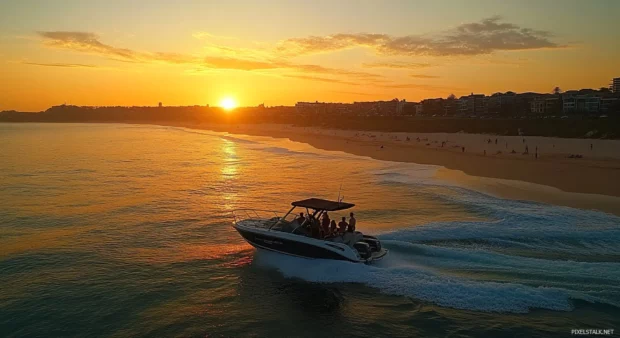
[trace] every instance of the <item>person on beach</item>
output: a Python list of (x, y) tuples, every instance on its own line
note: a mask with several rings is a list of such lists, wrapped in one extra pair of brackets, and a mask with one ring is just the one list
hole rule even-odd
[(590, 147), (591, 152), (593, 149), (593, 145), (591, 142)]
[(465, 147), (462, 147), (462, 151), (464, 154), (465, 150)]

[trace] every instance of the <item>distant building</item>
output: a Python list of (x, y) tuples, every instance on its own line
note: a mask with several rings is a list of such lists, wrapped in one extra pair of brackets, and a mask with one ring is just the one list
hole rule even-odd
[(609, 97), (607, 98), (602, 98), (601, 100), (601, 104), (600, 111), (603, 113), (607, 113), (617, 111), (620, 106), (620, 99), (616, 97)]
[(415, 112), (417, 116), (418, 114), (418, 116), (423, 114), (424, 113), (423, 106), (422, 104), (417, 104), (415, 107)]
[(620, 93), (620, 77), (618, 78), (614, 78), (612, 81), (611, 89), (613, 93)]
[(601, 98), (597, 96), (589, 95), (581, 95), (563, 94), (562, 97), (563, 112), (566, 114), (577, 113), (598, 113), (601, 109)]
[(535, 97), (530, 103), (530, 112), (536, 114), (553, 114), (560, 113), (562, 109), (562, 102), (559, 96), (555, 95), (545, 95), (543, 96)]
[(404, 106), (405, 106), (406, 102), (407, 101), (403, 99), (402, 101), (397, 101), (396, 104), (396, 114), (398, 115), (402, 115)]
[(487, 104), (488, 98), (483, 94), (473, 94), (473, 93), (468, 96), (464, 96), (459, 99), (459, 110), (460, 114), (465, 115), (473, 116), (474, 115), (478, 116), (483, 115), (487, 113)]
[(428, 116), (440, 115), (440, 116), (445, 114), (444, 99), (442, 98), (437, 98), (433, 99), (426, 99), (422, 101), (421, 100), (422, 110), (422, 114)]

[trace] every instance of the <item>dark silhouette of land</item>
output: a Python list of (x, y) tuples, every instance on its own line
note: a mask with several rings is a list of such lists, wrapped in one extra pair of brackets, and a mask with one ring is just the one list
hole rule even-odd
[[(481, 134), (542, 136), (572, 138), (591, 138), (614, 139), (620, 138), (620, 111), (611, 111), (604, 116), (588, 114), (554, 115), (529, 113), (510, 116), (503, 114), (482, 114), (474, 116), (448, 115), (407, 114), (408, 111), (398, 113), (388, 110), (383, 111), (375, 109), (380, 106), (380, 102), (367, 105), (367, 109), (343, 108), (345, 104), (321, 104), (311, 109), (289, 106), (266, 107), (262, 106), (238, 108), (230, 112), (217, 107), (199, 106), (163, 107), (85, 107), (66, 105), (54, 106), (42, 112), (34, 113), (10, 111), (0, 112), (0, 122), (43, 122), (66, 123), (126, 123), (169, 124), (192, 123), (236, 124), (259, 124), (264, 123), (287, 124), (308, 127), (320, 127), (349, 130), (424, 133), (455, 133), (460, 132)], [(382, 101), (387, 105), (392, 101)]]

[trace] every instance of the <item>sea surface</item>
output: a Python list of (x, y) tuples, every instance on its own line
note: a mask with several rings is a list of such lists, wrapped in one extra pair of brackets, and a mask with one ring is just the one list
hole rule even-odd
[[(523, 201), (505, 200), (436, 179), (434, 166), (385, 162), (338, 152), (323, 151), (284, 139), (243, 136), (174, 127), (112, 124), (0, 124), (0, 337), (252, 337), (561, 337), (570, 336), (571, 329), (613, 329), (620, 335), (620, 218), (609, 214)], [(391, 254), (374, 265), (305, 259), (258, 251), (244, 242), (231, 226), (231, 211), (243, 207), (287, 212), (290, 202), (312, 196), (354, 202), (359, 230), (379, 236)], [(332, 219), (347, 212), (332, 213)]]

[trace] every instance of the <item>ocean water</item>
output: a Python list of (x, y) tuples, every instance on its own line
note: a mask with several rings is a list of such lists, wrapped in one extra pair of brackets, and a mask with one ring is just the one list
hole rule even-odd
[[(620, 329), (620, 218), (608, 214), (524, 201), (504, 200), (435, 179), (436, 167), (379, 161), (338, 152), (327, 152), (286, 140), (159, 126), (107, 124), (0, 124), (0, 337), (296, 337), (339, 336), (364, 337), (395, 336), (508, 337), (569, 336), (571, 329)], [(335, 199), (339, 196), (355, 204), (359, 230), (379, 236), (391, 254), (374, 265), (304, 259), (256, 250), (244, 242), (231, 226), (231, 211), (238, 208), (254, 208), (286, 212), (290, 202), (312, 196)]]

